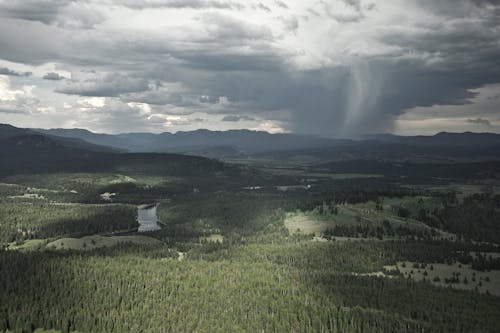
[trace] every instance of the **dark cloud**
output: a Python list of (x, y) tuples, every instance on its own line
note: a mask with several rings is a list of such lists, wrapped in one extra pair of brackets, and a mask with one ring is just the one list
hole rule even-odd
[(242, 19), (238, 19), (224, 14), (212, 12), (207, 12), (199, 18), (205, 24), (207, 29), (210, 34), (210, 40), (224, 43), (238, 41), (240, 44), (254, 40), (263, 41), (272, 41), (274, 38), (271, 30), (263, 24), (255, 24)]
[(44, 0), (40, 1), (28, 0), (9, 0), (9, 1), (0, 1), (0, 16), (32, 21), (39, 21), (48, 24), (53, 22), (58, 15), (60, 9), (68, 5), (72, 1), (66, 0)]
[(271, 12), (271, 9), (267, 6), (259, 2), (257, 6), (255, 7), (257, 8), (264, 11), (269, 12)]
[(190, 98), (184, 96), (180, 93), (176, 92), (170, 92), (166, 90), (154, 88), (149, 90), (132, 93), (128, 93), (121, 96), (121, 100), (128, 102), (134, 102), (147, 103), (153, 105), (166, 105), (187, 106), (194, 105)]
[(211, 54), (190, 53), (178, 54), (186, 62), (186, 66), (196, 69), (200, 69), (214, 71), (261, 71), (278, 70), (283, 64), (282, 59), (272, 54), (253, 55), (231, 54), (223, 53), (219, 51)]
[(101, 22), (105, 19), (103, 15), (91, 5), (91, 1), (52, 0), (10, 0), (6, 1), (0, 1), (0, 16), (8, 18), (30, 21), (37, 21), (46, 24), (53, 24), (67, 28), (88, 29)]
[(498, 15), (498, 8), (499, 3), (498, 0), (465, 0), (461, 1), (449, 0), (442, 0), (438, 1), (428, 0), (421, 0), (417, 3), (422, 7), (435, 14), (449, 18), (464, 18), (474, 16), (478, 14), (478, 11), (481, 11), (482, 16), (489, 15)]
[(55, 91), (60, 93), (84, 96), (107, 97), (119, 96), (121, 94), (145, 91), (148, 89), (148, 81), (144, 78), (132, 77), (117, 73), (112, 73), (81, 80), (76, 79), (68, 80), (64, 86)]
[(285, 2), (279, 0), (275, 0), (275, 3), (280, 7), (285, 9), (289, 9), (289, 8), (286, 3), (283, 3)]
[(251, 117), (243, 115), (229, 115), (224, 117), (220, 120), (224, 121), (229, 122), (250, 121), (254, 121), (255, 119)]
[(27, 114), (27, 111), (16, 107), (12, 107), (7, 105), (0, 105), (0, 113), (9, 114)]
[(18, 76), (28, 76), (32, 75), (32, 72), (21, 72), (15, 71), (5, 67), (0, 67), (0, 75)]
[(211, 96), (203, 95), (198, 97), (198, 101), (201, 103), (208, 103), (213, 104), (218, 102), (219, 101), (219, 97), (217, 96)]
[(279, 18), (283, 23), (285, 25), (285, 29), (291, 32), (296, 33), (299, 27), (299, 21), (297, 17), (293, 16), (294, 17), (287, 18), (279, 17)]
[(41, 64), (62, 59), (65, 52), (69, 52), (69, 46), (71, 42), (71, 34), (60, 29), (59, 27), (44, 25), (34, 22), (26, 22), (20, 23), (10, 19), (0, 19), (0, 59), (4, 59), (13, 62), (18, 62), (30, 64)]
[(489, 120), (481, 118), (476, 118), (474, 119), (467, 119), (467, 122), (473, 124), (482, 125), (491, 126), (491, 122)]
[(368, 11), (372, 11), (372, 10), (376, 9), (376, 4), (374, 3), (366, 3), (363, 7), (364, 9)]
[(183, 8), (206, 9), (243, 9), (244, 5), (236, 2), (230, 1), (199, 0), (149, 0), (145, 1), (125, 0), (119, 1), (114, 1), (115, 4), (131, 8), (139, 9), (152, 8)]
[(356, 11), (361, 12), (361, 1), (359, 0), (343, 0), (345, 4), (355, 9)]
[(350, 9), (348, 12), (341, 12), (336, 9), (338, 4), (321, 0), (319, 3), (321, 4), (321, 9), (326, 16), (340, 23), (347, 23), (358, 22), (364, 18), (365, 16), (359, 0), (342, 0), (346, 7)]
[(53, 80), (56, 81), (65, 79), (65, 77), (60, 75), (57, 73), (53, 72), (49, 72), (43, 76), (43, 79), (49, 80)]

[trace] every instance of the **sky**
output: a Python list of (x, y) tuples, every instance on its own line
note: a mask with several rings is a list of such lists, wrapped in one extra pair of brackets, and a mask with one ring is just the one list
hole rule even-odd
[(404, 135), (433, 134), (442, 131), (500, 132), (500, 0), (310, 0), (145, 0), (141, 1), (127, 0), (0, 0), (0, 122), (22, 127), (51, 128), (82, 128), (101, 133), (187, 131), (202, 128), (214, 130), (245, 129), (318, 135), (328, 137), (358, 137), (365, 134), (386, 132)]

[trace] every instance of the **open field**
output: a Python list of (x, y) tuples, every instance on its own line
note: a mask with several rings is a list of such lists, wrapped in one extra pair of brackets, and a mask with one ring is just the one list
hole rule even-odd
[(264, 167), (259, 169), (262, 171), (273, 175), (278, 175), (293, 176), (300, 177), (308, 179), (320, 178), (333, 179), (346, 179), (367, 178), (382, 177), (382, 175), (373, 174), (351, 173), (333, 173), (325, 172), (311, 171), (307, 169), (287, 168), (274, 168)]
[(35, 175), (18, 175), (5, 178), (5, 182), (35, 187), (42, 189), (63, 190), (69, 190), (72, 184), (76, 189), (85, 186), (91, 186), (95, 187), (127, 183), (136, 183), (142, 185), (147, 185), (151, 186), (173, 182), (180, 180), (180, 178), (172, 177), (165, 177), (143, 174), (128, 174), (128, 175), (112, 173), (51, 173), (53, 174)]
[(121, 243), (142, 244), (161, 244), (162, 242), (154, 238), (140, 235), (122, 236), (103, 236), (96, 235), (92, 236), (87, 236), (80, 238), (63, 238), (47, 243), (46, 248), (58, 250), (91, 250), (103, 247), (110, 247)]
[(500, 270), (494, 270), (487, 272), (481, 272), (472, 269), (470, 265), (463, 265), (458, 263), (448, 264), (434, 263), (436, 264), (421, 264), (413, 262), (398, 262), (396, 265), (383, 267), (387, 270), (398, 269), (405, 278), (410, 278), (416, 281), (426, 281), (441, 287), (450, 287), (465, 290), (473, 290), (482, 293), (488, 293), (493, 295), (500, 296)]
[(323, 222), (301, 213), (289, 213), (285, 218), (284, 224), (290, 234), (299, 233), (299, 234), (320, 236), (326, 231), (331, 224)]
[(22, 242), (13, 242), (8, 244), (6, 248), (8, 250), (38, 250), (44, 248), (46, 245), (50, 240), (51, 239), (32, 239)]
[(397, 206), (404, 202), (406, 203), (406, 199), (393, 199), (387, 200), (383, 199), (383, 205), (371, 202), (356, 204), (343, 204), (332, 207), (323, 205), (310, 212), (295, 212), (287, 213), (284, 223), (290, 233), (299, 233), (304, 235), (313, 234), (317, 236), (325, 235), (325, 232), (333, 236), (342, 236), (366, 238), (370, 236), (373, 238), (380, 237), (392, 239), (402, 239), (402, 237), (410, 235), (417, 235), (429, 237), (436, 239), (455, 239), (456, 235), (439, 229), (430, 227), (421, 221), (407, 217), (403, 218), (397, 215)]
[(220, 234), (212, 234), (206, 237), (202, 237), (201, 240), (202, 241), (218, 243), (223, 243), (224, 239), (224, 236)]
[(497, 181), (484, 181), (477, 184), (464, 184), (454, 183), (441, 186), (429, 184), (430, 185), (425, 185), (411, 186), (411, 188), (422, 189), (431, 192), (440, 192), (445, 193), (454, 192), (458, 194), (462, 197), (478, 193), (489, 192), (496, 194), (500, 194), (500, 183)]

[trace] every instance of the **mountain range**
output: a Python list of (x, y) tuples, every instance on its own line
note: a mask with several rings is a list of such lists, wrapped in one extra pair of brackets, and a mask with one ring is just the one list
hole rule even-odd
[(150, 133), (101, 134), (82, 129), (51, 129), (19, 128), (5, 124), (0, 124), (0, 148), (4, 153), (21, 150), (37, 152), (46, 151), (70, 153), (92, 152), (111, 153), (142, 153), (146, 152), (163, 153), (178, 153), (188, 155), (196, 155), (213, 158), (242, 158), (251, 157), (267, 159), (293, 159), (311, 157), (316, 160), (341, 160), (357, 158), (372, 159), (412, 159), (433, 156), (433, 159), (446, 158), (451, 156), (463, 158), (473, 157), (482, 160), (500, 159), (500, 134), (486, 133), (448, 133), (444, 132), (431, 136), (400, 136), (389, 134), (380, 134), (367, 136), (360, 140), (335, 139), (293, 134), (272, 134), (260, 131), (240, 130), (221, 131), (199, 130), (184, 132), (154, 134)]
[(202, 129), (193, 131), (170, 133), (166, 132), (158, 134), (148, 133), (128, 133), (112, 135), (108, 134), (99, 134), (80, 129), (31, 129), (43, 134), (81, 140), (97, 145), (107, 146), (130, 152), (173, 152), (195, 154), (209, 153), (218, 156), (231, 155), (245, 155), (273, 151), (327, 147), (339, 141), (311, 136), (288, 134), (271, 134), (266, 132), (245, 130), (213, 131)]
[(1, 144), (0, 148), (3, 150), (7, 149), (8, 150), (15, 146), (19, 148), (29, 148), (31, 145), (33, 148), (44, 149), (65, 149), (100, 152), (117, 152), (118, 150), (109, 146), (94, 144), (76, 137), (66, 136), (59, 136), (48, 133), (42, 133), (38, 131), (30, 129), (19, 128), (6, 124), (0, 124), (0, 140)]

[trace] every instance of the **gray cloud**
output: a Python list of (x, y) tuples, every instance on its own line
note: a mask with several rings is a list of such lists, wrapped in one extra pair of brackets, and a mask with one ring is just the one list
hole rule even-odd
[(224, 121), (229, 122), (250, 121), (254, 121), (255, 119), (251, 117), (243, 115), (229, 115), (224, 117), (220, 120)]
[(267, 12), (271, 12), (272, 10), (267, 6), (260, 2), (259, 2), (257, 6), (256, 4), (256, 8), (258, 8), (259, 9)]
[(285, 18), (281, 17), (279, 18), (284, 24), (286, 29), (291, 32), (296, 33), (299, 27), (299, 22), (298, 18), (294, 16), (295, 17)]
[(4, 17), (29, 21), (37, 21), (46, 24), (53, 24), (67, 28), (84, 29), (92, 28), (96, 24), (103, 22), (105, 18), (98, 10), (91, 6), (91, 1), (50, 0), (10, 0), (6, 1), (0, 1), (0, 16)]
[(131, 102), (135, 102), (146, 103), (154, 105), (164, 105), (171, 104), (179, 106), (188, 106), (192, 104), (184, 98), (181, 94), (177, 93), (162, 93), (159, 91), (152, 90), (142, 92), (126, 94), (121, 97), (123, 101)]
[(247, 42), (252, 40), (267, 41), (273, 40), (272, 31), (264, 25), (260, 24), (250, 23), (247, 21), (219, 13), (207, 12), (200, 17), (200, 20), (207, 26), (211, 40), (216, 40), (220, 42), (226, 43), (229, 41), (237, 41), (241, 43)]
[(359, 0), (343, 0), (345, 4), (349, 6), (354, 8), (356, 11), (360, 12), (362, 10), (361, 7), (361, 1)]
[(211, 96), (203, 95), (198, 97), (198, 101), (201, 103), (208, 103), (213, 104), (218, 102), (219, 98), (218, 96)]
[(280, 7), (285, 9), (289, 9), (289, 8), (286, 3), (283, 3), (285, 2), (279, 0), (275, 0), (275, 3)]
[(60, 93), (87, 96), (106, 97), (119, 96), (120, 94), (144, 91), (148, 89), (148, 81), (144, 78), (136, 78), (117, 73), (107, 74), (100, 76), (98, 75), (91, 78), (80, 80), (76, 79), (68, 80), (64, 86), (55, 91)]
[(340, 12), (336, 10), (337, 4), (333, 2), (322, 1), (319, 2), (322, 8), (321, 9), (326, 16), (340, 23), (344, 23), (357, 22), (363, 19), (365, 16), (359, 0), (342, 0), (343, 3), (350, 9), (349, 12)]
[(474, 119), (467, 119), (467, 122), (473, 124), (482, 125), (491, 126), (491, 122), (489, 120), (481, 118), (476, 118)]
[(236, 2), (230, 1), (201, 0), (148, 0), (144, 1), (126, 0), (120, 1), (114, 1), (115, 4), (131, 8), (139, 9), (150, 8), (184, 8), (207, 9), (211, 8), (218, 9), (243, 9), (244, 5)]
[(43, 76), (43, 79), (49, 80), (53, 80), (56, 81), (65, 79), (65, 77), (60, 75), (57, 73), (53, 72), (49, 72)]
[(25, 20), (38, 21), (48, 24), (54, 21), (58, 14), (60, 9), (69, 4), (70, 0), (46, 0), (42, 1), (26, 0), (12, 0), (8, 1), (0, 1), (0, 16)]
[(68, 48), (71, 42), (71, 34), (57, 27), (38, 24), (34, 22), (27, 21), (22, 24), (10, 19), (0, 19), (0, 59), (4, 59), (13, 62), (17, 62), (29, 64), (41, 64), (53, 61), (58, 61), (65, 57), (64, 53), (69, 51)]
[(15, 71), (5, 67), (0, 67), (0, 75), (18, 76), (29, 76), (33, 74), (30, 72), (21, 72)]

